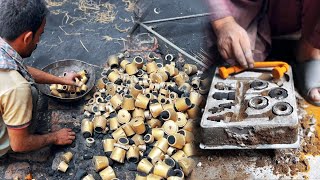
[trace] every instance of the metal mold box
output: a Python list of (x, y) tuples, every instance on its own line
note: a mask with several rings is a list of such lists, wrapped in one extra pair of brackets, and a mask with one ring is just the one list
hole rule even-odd
[(210, 89), (204, 113), (201, 120), (202, 136), (203, 142), (199, 145), (203, 149), (267, 149), (290, 148), (299, 148), (297, 108), (293, 80), (292, 72), (291, 68), (280, 80), (273, 79), (271, 73), (272, 68), (256, 69), (250, 71), (245, 71), (235, 75), (231, 76), (225, 80), (220, 78), (218, 73), (218, 69), (216, 69)]

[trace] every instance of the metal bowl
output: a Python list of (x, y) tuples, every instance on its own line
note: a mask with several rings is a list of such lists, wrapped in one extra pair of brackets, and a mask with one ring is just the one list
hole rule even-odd
[(70, 71), (78, 72), (82, 70), (87, 70), (88, 74), (88, 81), (86, 85), (88, 86), (88, 90), (85, 93), (74, 98), (63, 98), (55, 96), (52, 95), (49, 88), (50, 85), (46, 84), (38, 84), (39, 91), (48, 96), (64, 102), (70, 102), (79, 100), (85, 96), (88, 92), (90, 92), (94, 85), (95, 81), (95, 73), (94, 68), (90, 65), (82, 61), (74, 59), (66, 59), (64, 60), (57, 61), (51, 64), (50, 64), (42, 69), (45, 72), (52, 74), (56, 76), (60, 76), (65, 72), (72, 72)]

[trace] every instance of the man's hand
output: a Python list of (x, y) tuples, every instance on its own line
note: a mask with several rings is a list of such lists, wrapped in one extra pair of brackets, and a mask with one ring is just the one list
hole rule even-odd
[(62, 77), (63, 79), (64, 84), (67, 85), (76, 85), (75, 78), (80, 78), (82, 77), (78, 74), (73, 72), (70, 72), (65, 75), (67, 76)]
[(217, 37), (217, 41), (218, 49), (220, 53), (225, 60), (231, 60), (229, 59), (236, 60), (242, 67), (247, 68), (253, 68), (253, 64), (254, 62), (251, 49), (250, 40), (247, 33), (241, 26), (237, 24), (233, 17), (225, 17), (227, 18), (220, 19), (213, 22), (212, 23), (214, 29)]
[(62, 129), (58, 131), (54, 132), (55, 138), (54, 144), (57, 145), (67, 145), (72, 143), (75, 138), (75, 131), (74, 133), (71, 129), (67, 128), (63, 128), (65, 129)]

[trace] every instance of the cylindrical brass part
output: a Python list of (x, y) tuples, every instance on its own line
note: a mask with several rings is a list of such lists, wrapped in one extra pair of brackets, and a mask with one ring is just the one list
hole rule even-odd
[(111, 69), (118, 68), (119, 64), (119, 59), (116, 55), (112, 55), (108, 57), (108, 64)]
[(128, 148), (131, 146), (122, 144), (116, 143), (114, 145), (115, 149), (116, 147), (126, 150), (126, 151), (130, 149)]
[(146, 151), (147, 147), (146, 144), (142, 144), (144, 145), (139, 145), (138, 147), (140, 152), (142, 152)]
[(136, 134), (140, 134), (140, 135), (144, 133), (146, 130), (146, 128), (143, 120), (140, 119), (142, 118), (136, 118), (132, 120), (131, 125), (132, 129), (134, 130)]
[(182, 83), (184, 84), (180, 85), (178, 89), (181, 91), (186, 92), (190, 93), (189, 92), (191, 91), (192, 87), (189, 83)]
[(189, 118), (193, 119), (197, 119), (201, 118), (200, 114), (201, 110), (200, 109), (197, 105), (193, 104), (192, 104), (191, 108), (187, 110), (187, 115), (188, 113)]
[(95, 141), (94, 138), (88, 137), (90, 138), (86, 138), (86, 146), (88, 147), (92, 147), (90, 146), (94, 145)]
[(65, 162), (63, 161), (62, 160), (59, 164), (57, 169), (60, 171), (65, 173), (67, 170), (69, 165)]
[(92, 174), (89, 174), (82, 179), (83, 180), (95, 180)]
[[(105, 112), (106, 110), (106, 103), (99, 103), (98, 106), (98, 110), (101, 112)], [(99, 101), (99, 98), (100, 100), (104, 98), (100, 97), (96, 99), (98, 100), (96, 101)]]
[(91, 113), (89, 111), (85, 111), (84, 114), (85, 119), (86, 118), (90, 118), (91, 117)]
[(135, 102), (134, 98), (130, 95), (125, 95), (123, 99), (122, 108), (126, 110), (130, 111), (135, 109)]
[(164, 179), (160, 176), (154, 174), (150, 174), (147, 176), (147, 180), (162, 180)]
[(62, 155), (62, 160), (67, 163), (69, 163), (71, 160), (73, 156), (72, 152), (67, 152)]
[(147, 176), (142, 175), (137, 173), (135, 177), (135, 180), (147, 180)]
[(146, 158), (142, 159), (138, 164), (137, 167), (137, 171), (142, 172), (148, 174), (150, 173), (153, 168), (153, 164), (146, 159), (148, 158)]
[(123, 99), (122, 98), (119, 94), (115, 94), (110, 100), (111, 104), (113, 107), (113, 108), (117, 110), (120, 109)]
[(152, 119), (147, 121), (147, 124), (151, 127), (149, 128), (154, 128), (161, 127), (162, 124), (160, 120), (158, 119), (152, 118)]
[(129, 142), (128, 138), (124, 137), (120, 137), (117, 142), (118, 144), (127, 145), (129, 144)]
[(150, 104), (149, 109), (153, 117), (156, 118), (160, 115), (163, 110), (163, 108), (161, 104), (160, 103), (156, 103), (154, 104)]
[(67, 91), (68, 87), (67, 85), (63, 85), (63, 91)]
[(103, 169), (104, 169), (109, 166), (109, 161), (107, 157), (105, 156), (93, 156), (92, 162), (95, 168), (95, 171), (98, 172), (102, 170)]
[(79, 74), (81, 77), (87, 75), (88, 74), (87, 70), (84, 70), (80, 71), (76, 74)]
[(114, 83), (118, 81), (119, 81), (120, 77), (120, 76), (119, 72), (112, 70), (107, 77), (108, 77), (109, 81)]
[(131, 119), (131, 115), (127, 110), (123, 109), (122, 109), (118, 111), (117, 118), (119, 123), (122, 124), (128, 123)]
[(143, 141), (143, 136), (138, 134), (135, 134), (131, 139), (133, 140), (136, 146), (142, 145), (145, 144), (144, 139)]
[(148, 99), (152, 99), (151, 100), (155, 98), (155, 96), (151, 93), (150, 92), (145, 95)]
[(104, 150), (105, 153), (112, 152), (114, 149), (114, 145), (116, 142), (116, 140), (112, 139), (105, 139), (101, 142), (103, 142), (103, 146)]
[(140, 117), (145, 118), (144, 114), (144, 110), (140, 108), (135, 108), (135, 109), (132, 113), (132, 119), (134, 119)]
[(124, 125), (123, 123), (122, 128), (127, 136), (129, 137), (135, 134), (135, 133), (130, 124), (128, 123), (125, 124)]
[(193, 75), (197, 73), (198, 69), (196, 65), (190, 64), (185, 64), (184, 67), (184, 72), (189, 75)]
[(150, 134), (146, 134), (144, 137), (144, 141), (149, 144), (153, 143), (154, 141), (154, 137)]
[(133, 64), (135, 64), (137, 68), (141, 69), (143, 67), (144, 63), (143, 58), (140, 56), (136, 56), (133, 60)]
[(97, 85), (98, 89), (103, 89), (107, 86), (106, 85), (104, 82), (106, 81), (104, 77), (99, 79), (98, 78)]
[(200, 94), (205, 95), (209, 92), (210, 88), (209, 89), (210, 85), (209, 87), (205, 86), (200, 86), (199, 88), (199, 92)]
[(94, 125), (94, 131), (98, 133), (102, 133), (104, 129), (105, 131), (107, 124), (107, 119), (106, 121), (105, 117), (101, 116), (96, 116), (93, 121)]
[(178, 160), (178, 163), (180, 167), (181, 167), (183, 171), (185, 176), (189, 176), (189, 175), (196, 166), (196, 165), (195, 161), (191, 158), (189, 158), (185, 157), (187, 158), (182, 158)]
[(63, 85), (59, 84), (57, 84), (57, 89), (55, 89), (59, 92), (63, 92)]
[(170, 76), (173, 77), (179, 74), (179, 70), (176, 68), (175, 67), (175, 66), (169, 64), (168, 63), (165, 67), (169, 73)]
[(190, 96), (189, 98), (192, 104), (194, 104), (198, 106), (200, 106), (200, 104), (201, 104), (203, 100), (203, 96), (200, 94), (194, 91), (192, 91), (191, 93), (190, 91)]
[(116, 93), (116, 85), (112, 83), (108, 83), (106, 86), (106, 90), (109, 95), (114, 96)]
[(93, 124), (93, 122), (88, 119), (83, 119), (82, 123), (81, 124), (81, 131), (84, 138), (87, 138), (92, 136), (94, 127)]
[(52, 92), (52, 90), (57, 90), (58, 85), (57, 84), (53, 84), (49, 86), (49, 88)]
[(200, 80), (200, 85), (204, 87), (208, 87), (212, 84), (209, 83), (211, 83), (211, 79), (208, 77), (201, 77)]
[(185, 145), (183, 149), (184, 152), (188, 157), (193, 156), (196, 154), (196, 150), (194, 144), (192, 143), (189, 143), (185, 144)]
[(169, 93), (170, 92), (166, 89), (160, 89), (159, 92), (159, 94), (164, 95), (162, 96), (168, 97)]
[(149, 99), (145, 96), (143, 94), (139, 94), (136, 99), (135, 103), (135, 107), (140, 107), (138, 108), (146, 109), (149, 103)]
[(180, 112), (183, 112), (190, 108), (192, 105), (192, 104), (189, 98), (178, 98), (176, 101), (175, 105), (175, 109)]
[(112, 133), (112, 136), (117, 142), (120, 137), (126, 137), (126, 135), (123, 129), (121, 127), (119, 128), (115, 131)]
[(70, 98), (76, 98), (77, 96), (76, 92), (71, 92), (70, 94)]
[(181, 73), (177, 74), (179, 75), (174, 76), (174, 80), (178, 86), (180, 86), (186, 82), (185, 76)]
[(176, 148), (172, 147), (169, 147), (167, 151), (167, 154), (170, 156), (174, 154), (175, 152), (176, 154)]
[(151, 132), (151, 133), (157, 141), (158, 140), (159, 140), (164, 137), (164, 132), (162, 128), (153, 128)]
[(108, 167), (101, 171), (99, 174), (102, 179), (103, 180), (111, 180), (115, 178), (116, 178), (115, 172), (114, 171), (111, 166), (108, 166)]
[(126, 73), (131, 76), (132, 75), (136, 75), (134, 74), (138, 73), (138, 69), (135, 63), (129, 63), (131, 64), (127, 64), (125, 68)]
[(118, 121), (117, 117), (112, 117), (114, 118), (109, 119), (110, 130), (114, 130), (118, 129), (120, 125)]
[(185, 151), (180, 150), (179, 149), (176, 153), (171, 156), (177, 163), (180, 159), (185, 158), (188, 156), (183, 152)]
[(139, 149), (138, 147), (134, 145), (135, 146), (131, 146), (127, 152), (126, 157), (129, 162), (134, 163), (138, 163), (139, 159)]
[(154, 168), (153, 173), (156, 175), (166, 178), (168, 177), (168, 173), (171, 168), (171, 167), (167, 165), (167, 164), (162, 161), (158, 161), (155, 165)]
[(62, 97), (61, 93), (60, 93), (56, 90), (51, 90), (51, 94), (58, 97)]
[(172, 135), (176, 133), (177, 133), (178, 129), (179, 129), (177, 125), (174, 121), (170, 120), (166, 121), (165, 121), (162, 126), (162, 127), (164, 131), (167, 135)]
[(152, 119), (152, 116), (149, 110), (145, 110), (144, 113), (145, 119), (148, 120)]
[(80, 87), (81, 91), (82, 94), (86, 92), (88, 89), (87, 85), (84, 84)]
[(194, 136), (192, 132), (182, 129), (178, 131), (178, 133), (183, 135), (185, 138), (186, 143), (189, 143), (193, 141), (194, 140)]
[(194, 120), (190, 119), (189, 119), (186, 124), (183, 128), (185, 130), (190, 131), (188, 132), (193, 132), (194, 126)]
[(177, 121), (178, 115), (177, 117), (177, 112), (173, 109), (168, 109), (163, 111), (162, 111), (160, 115), (160, 119), (165, 121), (170, 120), (174, 121), (175, 122)]
[(180, 128), (185, 126), (187, 122), (187, 117), (184, 113), (180, 112), (177, 112), (177, 116), (178, 118), (176, 122), (176, 123)]
[(166, 153), (169, 147), (169, 146), (168, 142), (166, 138), (163, 137), (161, 138), (156, 142), (154, 146), (158, 148), (163, 152)]
[(158, 101), (163, 105), (167, 104), (167, 98), (165, 96), (161, 95), (158, 96)]
[(116, 161), (120, 163), (124, 163), (125, 158), (126, 154), (126, 150), (123, 149), (118, 147), (115, 147), (110, 156), (111, 159)]
[(159, 161), (163, 159), (164, 159), (164, 154), (161, 149), (160, 149), (157, 147), (153, 147), (148, 155), (148, 158), (152, 159), (151, 160), (152, 164), (154, 164)]
[(166, 157), (163, 162), (167, 165), (171, 167), (171, 168), (175, 168), (176, 167), (176, 163), (173, 158), (169, 157)]
[(121, 65), (122, 69), (125, 69), (126, 67), (126, 65), (130, 63), (128, 60), (123, 60), (120, 62), (120, 67)]
[(135, 85), (131, 87), (130, 91), (131, 95), (135, 98), (137, 98), (137, 96), (141, 93), (143, 93), (143, 89), (142, 86), (141, 86), (137, 84), (135, 84)]
[(200, 78), (198, 77), (194, 77), (191, 82), (191, 84), (193, 88), (193, 89), (198, 90), (200, 85)]
[(186, 142), (185, 143), (185, 139), (184, 135), (177, 133), (174, 134), (167, 137), (168, 141), (168, 143), (169, 145), (178, 149), (182, 149), (184, 146)]
[(87, 76), (83, 76), (80, 81), (79, 84), (84, 83), (82, 84), (86, 84), (88, 81), (88, 77)]
[(172, 103), (163, 105), (162, 104), (163, 110), (174, 109), (174, 105), (175, 104)]
[(156, 72), (158, 69), (158, 67), (155, 61), (153, 61), (146, 64), (146, 70), (148, 74), (150, 74)]

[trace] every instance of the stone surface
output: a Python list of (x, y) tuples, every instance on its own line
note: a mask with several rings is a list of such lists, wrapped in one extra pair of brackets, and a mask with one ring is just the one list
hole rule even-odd
[[(200, 148), (209, 149), (268, 149), (291, 148), (299, 148), (298, 127), (299, 129), (297, 110), (297, 106), (293, 81), (293, 77), (291, 69), (280, 80), (284, 85), (280, 87), (287, 91), (287, 96), (280, 99), (272, 98), (269, 92), (276, 88), (280, 88), (270, 74), (270, 69), (266, 69), (259, 71), (251, 72), (253, 71), (243, 72), (239, 73), (224, 80), (219, 77), (217, 68), (208, 97), (207, 104), (201, 122), (203, 140)], [(273, 109), (278, 102), (284, 103), (288, 103), (292, 110), (289, 114), (283, 115), (278, 115), (274, 113)], [(230, 92), (236, 92), (236, 100), (229, 100), (217, 98), (214, 94), (221, 93), (228, 93)], [(263, 82), (267, 82), (263, 89), (255, 90), (250, 86), (254, 80), (259, 80)], [(233, 84), (237, 87), (231, 90), (227, 88), (224, 90), (218, 90), (215, 86), (217, 82), (221, 82), (228, 86), (228, 84)], [(258, 97), (264, 98), (266, 102), (264, 106), (260, 106), (265, 101), (257, 102), (257, 109), (250, 106), (251, 99)], [(220, 108), (221, 104), (232, 102), (235, 104), (230, 108)], [(214, 107), (222, 110), (214, 113), (208, 111)], [(281, 109), (281, 113), (290, 108), (285, 109)], [(214, 117), (213, 121), (208, 119)]]
[(16, 162), (18, 163), (13, 163), (8, 165), (7, 169), (6, 169), (4, 178), (7, 179), (13, 179), (15, 178), (24, 179), (25, 176), (29, 173), (31, 169), (30, 168), (30, 164), (26, 162)]

